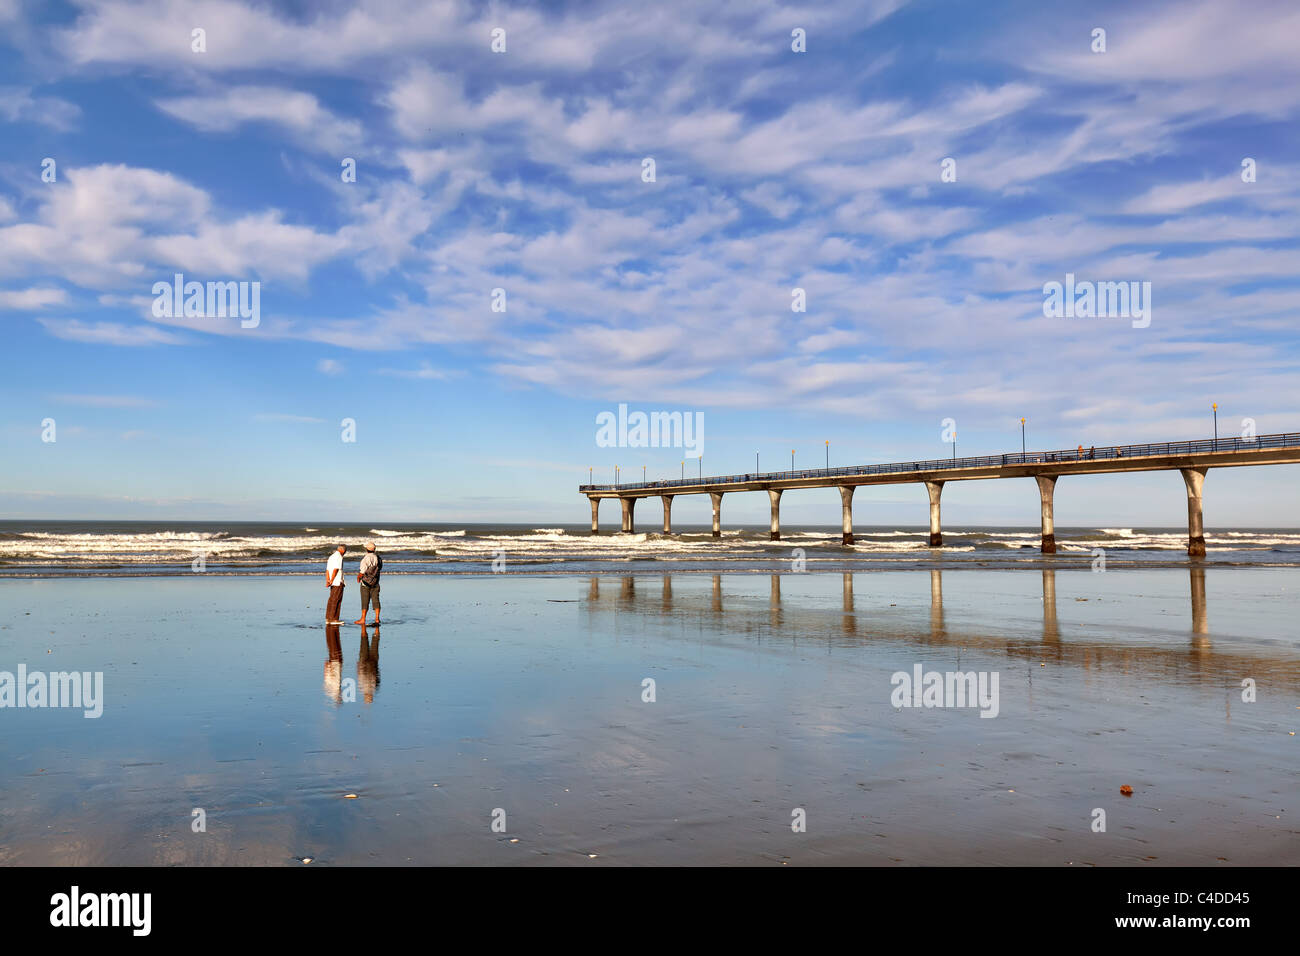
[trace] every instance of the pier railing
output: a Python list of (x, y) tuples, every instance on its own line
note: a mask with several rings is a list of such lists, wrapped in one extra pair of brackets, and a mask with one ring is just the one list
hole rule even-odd
[(986, 467), (1149, 457), (1227, 452), (1251, 452), (1274, 448), (1300, 448), (1300, 432), (1258, 436), (1254, 438), (1225, 438), (1098, 447), (1078, 448), (1039, 452), (1027, 452), (868, 465), (712, 476), (631, 483), (579, 485), (579, 492), (666, 489), (678, 487), (862, 476), (914, 472), (932, 472)]

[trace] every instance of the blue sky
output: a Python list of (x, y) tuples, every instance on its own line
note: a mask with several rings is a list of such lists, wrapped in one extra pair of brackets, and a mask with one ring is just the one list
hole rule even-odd
[[(1300, 159), (1300, 9), (1291, 3), (949, 4), (917, 2), (571, 4), (142, 2), (46, 3), (0, 0), (0, 319), (5, 327), (0, 517), (586, 521), (590, 512), (575, 488), (588, 474), (678, 475), (679, 450), (597, 448), (596, 414), (629, 407), (704, 413), (706, 474), (801, 463), (853, 463), (948, 456), (941, 420), (956, 419), (959, 455), (1016, 450), (1023, 414), (1031, 449), (1209, 436), (1217, 400), (1221, 433), (1300, 431)], [(1175, 473), (1061, 481), (1058, 524), (1179, 525), (1186, 519), (1182, 480)], [(1212, 472), (1206, 484), (1207, 525), (1300, 525), (1297, 467)], [(180, 272), (189, 280), (260, 282), (261, 320), (154, 316), (152, 286)], [(1152, 283), (1152, 319), (1044, 317), (1043, 285), (1065, 278)], [(1027, 481), (970, 483), (944, 492), (945, 523), (1037, 524), (1037, 490)], [(860, 492), (854, 508), (859, 523), (923, 524), (925, 492), (901, 486)], [(786, 495), (784, 523), (837, 523), (838, 496), (832, 490)], [(728, 499), (730, 521), (766, 521), (765, 495)], [(678, 499), (676, 522), (707, 521), (707, 499)], [(956, 160), (956, 182), (940, 181), (943, 159)], [(807, 311), (791, 311), (793, 288), (806, 290)], [(341, 441), (343, 418), (356, 420), (356, 442)], [(356, 182), (341, 181), (343, 159), (356, 160)], [(791, 50), (793, 29), (806, 31), (806, 53)], [(55, 419), (57, 441), (41, 441), (44, 419)], [(505, 29), (505, 53), (491, 50), (493, 29)], [(1093, 52), (1094, 28), (1106, 30), (1106, 52)], [(55, 159), (57, 179), (42, 181), (43, 159)], [(506, 290), (505, 312), (490, 308), (495, 288)]]

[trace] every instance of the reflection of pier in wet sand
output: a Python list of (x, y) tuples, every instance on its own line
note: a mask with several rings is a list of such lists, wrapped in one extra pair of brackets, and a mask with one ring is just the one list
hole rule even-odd
[[(1183, 667), (1188, 660), (1214, 664), (1216, 670), (1261, 672), (1268, 669), (1266, 660), (1213, 648), (1208, 621), (1206, 569), (1195, 566), (1189, 569), (1189, 641), (1182, 648), (1144, 639), (1128, 643), (1116, 639), (1112, 628), (1098, 641), (1098, 625), (1062, 624), (1058, 617), (1057, 583), (1059, 574), (1091, 574), (1041, 569), (1042, 616), (1038, 642), (1032, 643), (985, 629), (955, 628), (945, 620), (943, 569), (929, 569), (928, 627), (914, 616), (859, 607), (854, 588), (859, 577), (868, 582), (883, 580), (880, 572), (841, 572), (841, 606), (835, 614), (841, 641), (903, 640), (1003, 652), (1011, 656), (1041, 660), (1044, 646), (1051, 646), (1054, 660), (1088, 667), (1154, 665), (1157, 669)], [(658, 612), (679, 615), (697, 614), (731, 621), (724, 629), (728, 635), (783, 635), (792, 640), (829, 637), (832, 631), (825, 604), (800, 596), (791, 599), (783, 591), (783, 577), (809, 580), (811, 574), (768, 574), (766, 602), (740, 583), (760, 576), (736, 574), (737, 592), (727, 593), (723, 574), (711, 574), (708, 588), (674, 586), (673, 575), (664, 573), (655, 604)], [(593, 611), (611, 594), (632, 610), (641, 599), (633, 575), (625, 575), (614, 586), (608, 577), (592, 576), (587, 585), (587, 602)], [(1010, 631), (1022, 630), (1009, 620)], [(956, 575), (980, 572), (948, 571)]]

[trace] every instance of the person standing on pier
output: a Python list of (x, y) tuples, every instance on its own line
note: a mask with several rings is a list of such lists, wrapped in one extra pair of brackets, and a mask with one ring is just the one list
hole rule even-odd
[(341, 624), (340, 616), (344, 590), (343, 559), (346, 552), (346, 546), (340, 543), (327, 561), (326, 574), (326, 582), (329, 589), (329, 594), (326, 612), (326, 624)]

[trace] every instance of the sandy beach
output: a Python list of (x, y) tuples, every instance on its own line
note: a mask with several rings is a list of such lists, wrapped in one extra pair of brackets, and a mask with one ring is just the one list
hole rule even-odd
[[(103, 716), (47, 707), (9, 710), (0, 766), (0, 863), (9, 864), (391, 864), (1029, 864), (1046, 866), (1299, 864), (1300, 647), (1292, 616), (1298, 581), (1292, 568), (1107, 571), (884, 571), (863, 573), (407, 576), (387, 580), (382, 632), (346, 624), (332, 635), (322, 621), (324, 589), (297, 577), (0, 580), (7, 616), (0, 630), (0, 670), (103, 672)], [(986, 720), (975, 706), (894, 707), (892, 675), (922, 671), (997, 674), (997, 716)], [(194, 809), (202, 809), (207, 831), (193, 832)], [(1255, 700), (1244, 702), (1242, 681), (1253, 681)], [(791, 830), (800, 809), (806, 832)]]

